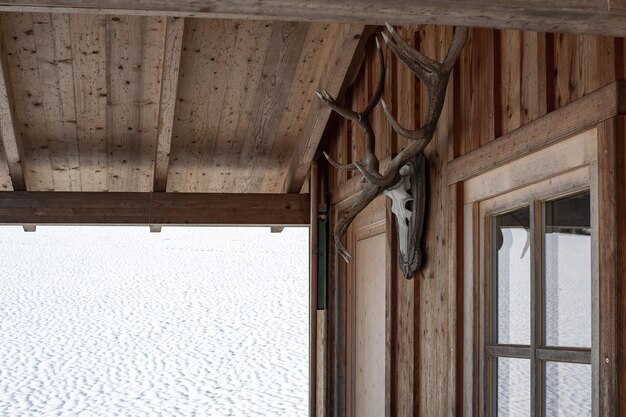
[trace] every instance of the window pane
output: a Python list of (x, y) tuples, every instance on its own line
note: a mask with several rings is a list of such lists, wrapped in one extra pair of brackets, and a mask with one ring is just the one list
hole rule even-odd
[(591, 416), (591, 365), (551, 362), (547, 362), (544, 367), (545, 373), (545, 410), (544, 415), (547, 417), (569, 417), (573, 416), (580, 417)]
[(497, 417), (529, 417), (531, 408), (530, 401), (530, 361), (525, 359), (498, 358), (495, 363), (497, 378), (497, 393), (496, 397), (497, 405)]
[(530, 345), (530, 287), (531, 277), (529, 220), (530, 216), (529, 208), (527, 208), (514, 212), (495, 217), (494, 238), (496, 255), (494, 257), (495, 266), (494, 289), (493, 293), (494, 311), (495, 341), (500, 344), (515, 344)]
[(591, 347), (591, 260), (590, 200), (589, 193), (584, 193), (558, 200), (544, 203), (544, 282), (543, 286), (544, 300), (544, 345), (554, 346)]

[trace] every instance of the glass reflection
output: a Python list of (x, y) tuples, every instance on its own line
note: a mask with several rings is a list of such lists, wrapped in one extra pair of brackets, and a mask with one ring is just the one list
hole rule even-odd
[(494, 289), (493, 293), (495, 310), (493, 318), (496, 331), (496, 344), (513, 344), (530, 345), (530, 284), (531, 280), (530, 241), (530, 212), (528, 208), (524, 209), (498, 216), (494, 220), (494, 239), (496, 253), (494, 257)]
[(544, 411), (544, 416), (549, 417), (570, 417), (574, 416), (579, 417), (591, 416), (591, 365), (551, 362), (547, 362), (544, 367), (545, 371), (545, 381), (544, 388), (545, 392)]
[(530, 361), (525, 359), (502, 358), (498, 358), (495, 363), (497, 378), (497, 417), (530, 417)]
[(590, 213), (590, 197), (588, 192), (544, 203), (544, 229), (543, 234), (544, 255), (543, 270), (544, 326), (544, 346), (591, 347), (591, 236)]

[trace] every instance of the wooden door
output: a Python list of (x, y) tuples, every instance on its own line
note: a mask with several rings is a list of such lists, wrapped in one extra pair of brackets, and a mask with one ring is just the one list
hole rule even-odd
[(379, 417), (387, 415), (387, 407), (388, 367), (388, 336), (386, 319), (387, 303), (387, 287), (389, 280), (389, 251), (388, 239), (390, 231), (386, 217), (386, 198), (380, 197), (356, 218), (348, 232), (348, 247), (354, 259), (347, 269), (347, 345), (348, 361), (347, 378), (348, 416), (359, 417)]

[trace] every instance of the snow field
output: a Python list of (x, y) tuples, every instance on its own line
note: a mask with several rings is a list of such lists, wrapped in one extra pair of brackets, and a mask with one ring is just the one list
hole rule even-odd
[(306, 416), (308, 404), (308, 229), (286, 229), (280, 234), (270, 234), (268, 228), (164, 228), (162, 233), (152, 234), (145, 228), (113, 227), (39, 227), (36, 233), (25, 233), (19, 228), (1, 227), (0, 234), (0, 416)]

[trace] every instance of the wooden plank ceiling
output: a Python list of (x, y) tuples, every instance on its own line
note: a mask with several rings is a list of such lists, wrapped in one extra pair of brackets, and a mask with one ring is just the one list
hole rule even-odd
[(3, 144), (0, 153), (0, 190), (25, 189), (30, 191), (215, 192), (277, 193), (290, 188), (285, 182), (294, 153), (311, 113), (313, 98), (337, 39), (349, 33), (345, 25), (335, 24), (181, 18), (171, 17), (29, 13), (5, 13), (0, 16), (2, 43), (1, 53), (4, 87), (0, 84), (0, 121)]

